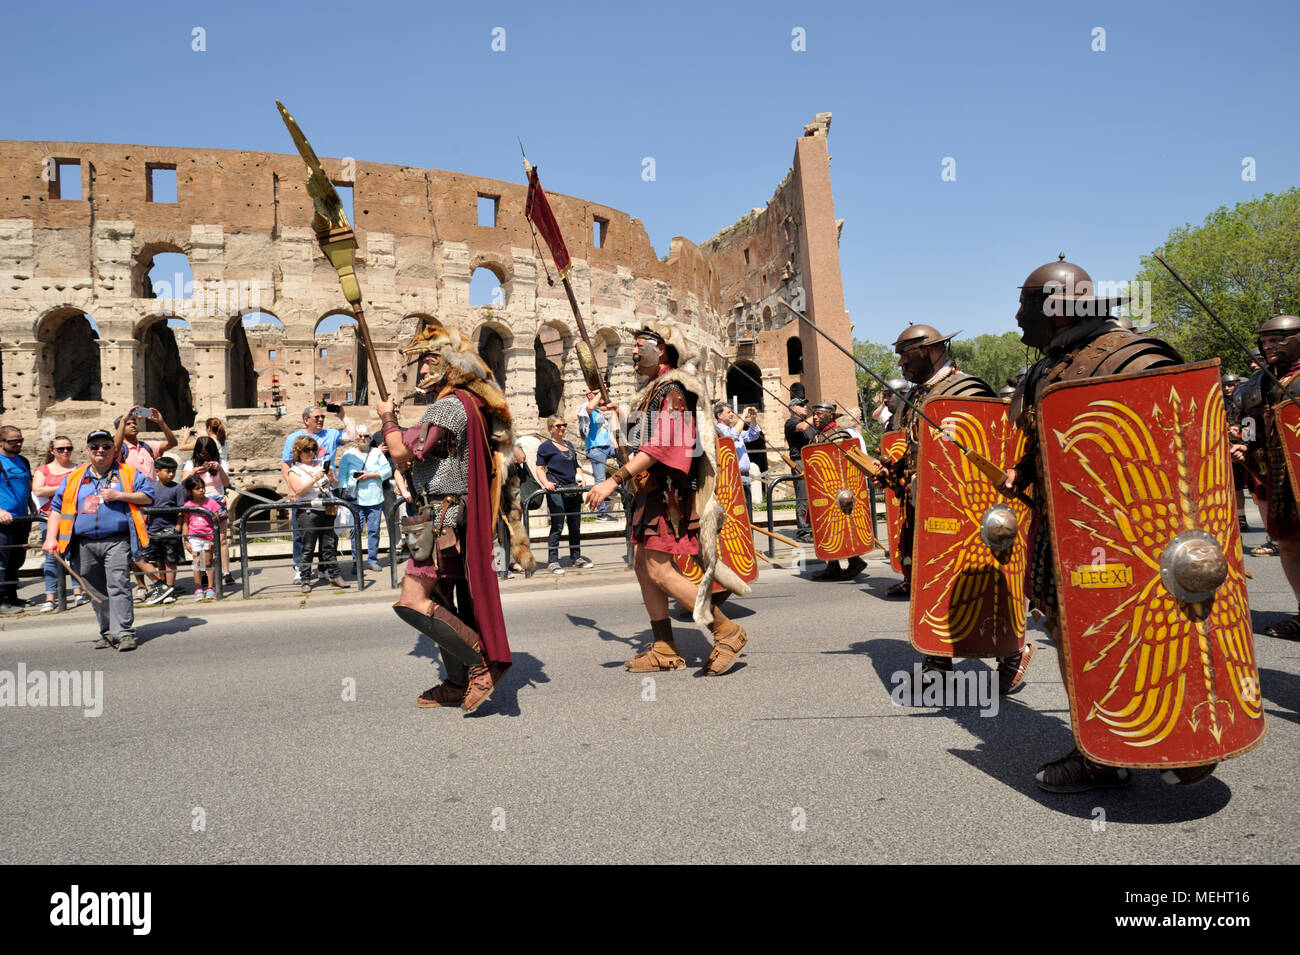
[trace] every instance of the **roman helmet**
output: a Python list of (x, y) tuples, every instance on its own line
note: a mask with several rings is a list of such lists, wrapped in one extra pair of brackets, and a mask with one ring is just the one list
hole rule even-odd
[(1285, 338), (1300, 332), (1300, 317), (1282, 314), (1274, 317), (1261, 324), (1257, 334), (1257, 344), (1262, 349), (1262, 338), (1267, 334), (1282, 334)]
[(945, 336), (932, 326), (921, 324), (910, 324), (901, 334), (892, 345), (897, 355), (912, 347), (946, 344), (960, 332)]
[(1028, 275), (1021, 287), (1021, 303), (1016, 318), (1022, 330), (1021, 341), (1032, 347), (1044, 348), (1062, 328), (1097, 317), (1108, 317), (1111, 308), (1128, 303), (1129, 296), (1095, 294), (1095, 285), (1089, 273), (1081, 267), (1066, 261), (1063, 251), (1056, 261), (1040, 266)]

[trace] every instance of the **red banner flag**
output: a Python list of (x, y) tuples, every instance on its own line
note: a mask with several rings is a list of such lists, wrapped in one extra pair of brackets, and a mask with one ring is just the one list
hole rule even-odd
[(562, 234), (547, 197), (540, 184), (536, 167), (529, 166), (529, 185), (525, 210), (525, 216), (535, 227), (551, 251), (556, 267), (562, 276), (566, 275), (571, 266), (571, 260)]

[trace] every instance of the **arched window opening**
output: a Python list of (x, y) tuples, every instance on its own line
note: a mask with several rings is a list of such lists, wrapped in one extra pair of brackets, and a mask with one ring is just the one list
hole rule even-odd
[(761, 381), (761, 373), (757, 366), (750, 362), (735, 362), (728, 370), (726, 378), (726, 393), (729, 404), (734, 402), (742, 410), (748, 406), (754, 406), (763, 411), (765, 393), (755, 381)]
[(498, 386), (504, 391), (506, 384), (506, 361), (505, 342), (500, 333), (488, 326), (481, 329), (477, 345), (479, 354), (482, 359), (491, 371)]
[(787, 374), (792, 375), (803, 374), (803, 352), (801, 339), (797, 336), (793, 336), (788, 339), (786, 344), (787, 360)]
[(54, 329), (47, 346), (52, 357), (52, 371), (53, 400), (102, 401), (102, 390), (98, 326), (89, 314), (74, 313), (63, 319)]
[(189, 299), (194, 297), (194, 286), (193, 273), (186, 255), (178, 251), (162, 251), (154, 254), (146, 261), (140, 297), (158, 299)]
[[(167, 319), (152, 322), (139, 335), (144, 346), (142, 376), (144, 383), (144, 406), (157, 409), (166, 423), (173, 428), (192, 426), (197, 413), (193, 406), (190, 368), (194, 367), (194, 350), (191, 325), (187, 322), (174, 316)], [(145, 430), (160, 430), (156, 423), (150, 422)]]
[(314, 336), (313, 362), (314, 366), (314, 400), (322, 404), (353, 404), (358, 402), (357, 364), (360, 351), (357, 320), (349, 313), (332, 313), (323, 317), (317, 324)]
[(562, 364), (563, 358), (563, 339), (558, 330), (551, 326), (543, 325), (534, 341), (535, 363), (536, 368), (535, 397), (540, 417), (545, 418), (557, 413), (563, 396)]
[(472, 272), (469, 291), (471, 307), (487, 306), (496, 309), (505, 309), (507, 297), (505, 287), (506, 283), (490, 269), (485, 266), (480, 266)]
[(278, 406), (282, 401), (271, 399), (271, 376), (265, 372), (283, 348), (284, 328), (277, 316), (264, 312), (249, 312), (229, 324), (228, 337), (231, 344), (228, 363), (227, 406), (231, 408), (252, 408)]

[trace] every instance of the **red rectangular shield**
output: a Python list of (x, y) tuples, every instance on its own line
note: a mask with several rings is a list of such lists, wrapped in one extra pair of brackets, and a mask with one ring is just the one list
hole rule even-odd
[[(875, 548), (874, 521), (865, 477), (847, 458), (844, 448), (860, 448), (855, 438), (837, 443), (819, 442), (807, 445), (801, 450), (801, 461), (807, 492), (810, 522), (812, 526), (815, 554), (821, 560), (839, 560), (864, 554)], [(848, 511), (840, 506), (841, 492), (846, 492), (844, 498), (850, 505)]]
[[(901, 573), (903, 568), (900, 546), (900, 535), (903, 517), (903, 501), (891, 486), (884, 491), (886, 507), (886, 525), (888, 536), (890, 562), (894, 570)], [(882, 457), (888, 461), (895, 462), (901, 459), (906, 451), (907, 441), (905, 431), (892, 431), (882, 434), (880, 446)]]
[(1293, 495), (1300, 502), (1300, 407), (1289, 401), (1284, 401), (1273, 409), (1278, 432), (1281, 437), (1288, 476)]
[[(1020, 647), (1024, 635), (1026, 604), (1024, 593), (1028, 508), (1021, 502), (1005, 498), (990, 481), (969, 462), (959, 448), (928, 424), (920, 429), (917, 468), (910, 612), (910, 641), (916, 649), (928, 655), (986, 657), (1010, 655)], [(1013, 466), (1024, 452), (1025, 435), (1007, 419), (1006, 404), (997, 398), (937, 397), (925, 401), (921, 410), (944, 426), (956, 441), (1005, 469)], [(1008, 507), (1016, 519), (1015, 541), (1008, 551), (995, 552), (983, 538), (982, 529), (986, 515), (993, 507)]]
[[(1079, 748), (1096, 763), (1139, 768), (1171, 768), (1215, 763), (1254, 749), (1266, 734), (1248, 603), (1218, 360), (1172, 368), (1057, 383), (1045, 390), (1039, 406), (1038, 429), (1053, 542), (1058, 608), (1073, 730)], [(1199, 600), (1185, 588), (1173, 556), (1187, 539), (1219, 550), (1227, 576), (1208, 598)]]
[[(720, 435), (717, 444), (717, 470), (714, 493), (726, 513), (718, 534), (718, 558), (746, 583), (751, 583), (758, 577), (757, 560), (738, 460), (732, 439)], [(704, 572), (693, 555), (676, 555), (673, 562), (679, 571), (693, 583), (698, 583)], [(724, 589), (716, 583), (712, 586), (714, 594)]]

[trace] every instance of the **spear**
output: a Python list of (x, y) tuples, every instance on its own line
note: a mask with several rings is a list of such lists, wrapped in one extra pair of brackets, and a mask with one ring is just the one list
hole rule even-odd
[[(382, 373), (361, 304), (362, 296), (354, 269), (354, 260), (357, 244), (355, 233), (342, 206), (342, 202), (314, 150), (291, 115), (280, 100), (276, 100), (280, 115), (308, 169), (306, 184), (315, 206), (312, 227), (322, 250), (338, 274), (342, 290), (361, 333), (363, 347), (374, 375), (380, 399), (386, 401), (388, 396)], [(358, 400), (364, 383), (359, 381)]]
[[(1173, 277), (1223, 330), (1235, 344), (1245, 352), (1253, 362), (1253, 352), (1231, 329), (1228, 325), (1215, 314), (1196, 291), (1190, 287), (1166, 260), (1159, 253), (1153, 253), (1153, 257), (1163, 265)], [(1300, 408), (1300, 403), (1281, 383), (1267, 367), (1267, 362), (1262, 362), (1259, 367), (1265, 378), (1273, 388), (1280, 389), (1282, 394), (1293, 404)]]
[[(959, 449), (976, 470), (1000, 491), (1006, 481), (1005, 471), (996, 464), (972, 449), (968, 448), (925, 413), (914, 403), (900, 393), (895, 392), (903, 403)], [(846, 356), (887, 390), (891, 390), (886, 382), (864, 363), (801, 312), (796, 309), (783, 299), (778, 299), (781, 304)], [(1034, 507), (1033, 502), (1021, 492), (1016, 492), (1013, 496), (1028, 506)]]

